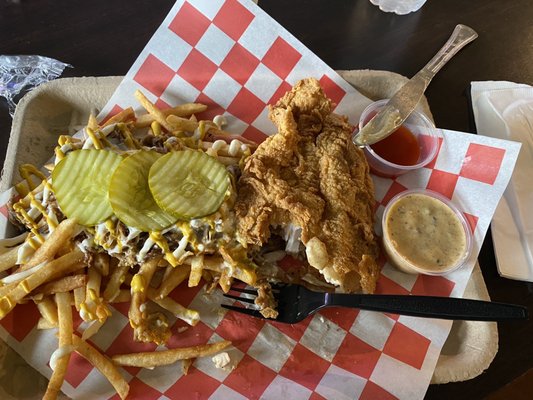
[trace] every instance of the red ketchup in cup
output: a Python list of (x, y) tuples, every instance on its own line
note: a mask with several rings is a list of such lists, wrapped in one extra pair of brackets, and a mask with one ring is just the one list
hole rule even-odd
[[(403, 124), (395, 131), (387, 137), (378, 142), (363, 148), (368, 163), (372, 172), (376, 175), (384, 177), (395, 177), (420, 168), (430, 163), (436, 156), (439, 144), (439, 137), (436, 129), (428, 118), (418, 111), (413, 111)], [(363, 111), (359, 123), (359, 129), (370, 121), (377, 112), (387, 104), (388, 100), (381, 100), (371, 104)]]
[(420, 157), (420, 149), (418, 141), (414, 134), (406, 127), (402, 125), (388, 137), (370, 146), (375, 153), (382, 158), (392, 163), (400, 165), (409, 166), (417, 164)]

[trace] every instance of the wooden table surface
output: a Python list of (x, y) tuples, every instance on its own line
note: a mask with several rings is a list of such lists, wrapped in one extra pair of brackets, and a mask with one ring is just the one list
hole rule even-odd
[[(479, 38), (459, 53), (434, 79), (426, 93), (437, 127), (470, 132), (474, 132), (467, 90), (472, 80), (505, 80), (533, 84), (533, 3), (529, 0), (445, 0), (429, 0), (419, 12), (403, 16), (383, 12), (366, 0), (296, 0), (286, 1), (260, 0), (261, 7), (334, 69), (371, 69), (392, 71), (410, 77), (428, 61), (446, 40), (457, 23), (469, 25), (478, 32)], [(64, 76), (101, 76), (125, 74), (137, 56), (174, 3), (167, 0), (114, 2), (99, 0), (87, 1), (57, 0), (53, 2), (30, 0), (0, 0), (0, 54), (36, 54), (49, 56), (70, 64), (75, 68), (65, 70)], [(469, 381), (430, 386), (426, 399), (447, 399), (520, 398), (531, 395), (533, 359), (533, 319), (523, 323), (499, 324), (499, 351), (489, 369), (480, 376)], [(533, 310), (533, 284), (500, 278), (496, 269), (491, 238), (489, 232), (478, 259), (492, 300), (522, 304)], [(0, 98), (0, 153), (3, 161), (11, 124), (5, 102)]]

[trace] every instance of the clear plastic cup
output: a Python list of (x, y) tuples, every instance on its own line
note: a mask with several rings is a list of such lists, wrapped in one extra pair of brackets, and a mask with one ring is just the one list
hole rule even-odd
[(472, 250), (472, 235), (470, 227), (461, 211), (447, 198), (436, 192), (425, 189), (412, 189), (400, 193), (391, 199), (385, 208), (382, 219), (383, 237), (383, 247), (391, 264), (401, 271), (412, 274), (445, 275), (460, 268), (469, 260)]
[(393, 12), (399, 15), (404, 15), (419, 10), (424, 4), (427, 0), (370, 0), (371, 3), (379, 7), (382, 11), (389, 12)]
[[(430, 163), (436, 156), (439, 144), (439, 137), (437, 130), (429, 119), (423, 113), (414, 110), (403, 124), (416, 138), (418, 144), (419, 154), (417, 161), (411, 165), (404, 165), (396, 164), (381, 157), (369, 146), (364, 147), (365, 156), (371, 169), (374, 174), (385, 177), (395, 177), (423, 167)], [(386, 105), (389, 100), (385, 99), (370, 104), (363, 112), (360, 117), (359, 124), (359, 129), (368, 123), (373, 117), (378, 112)], [(354, 135), (355, 138), (359, 131), (357, 130)]]

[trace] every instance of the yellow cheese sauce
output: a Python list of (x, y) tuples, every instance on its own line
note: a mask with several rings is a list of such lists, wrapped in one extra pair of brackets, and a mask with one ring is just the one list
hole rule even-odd
[(403, 271), (411, 273), (415, 272), (440, 273), (453, 268), (464, 258), (468, 247), (466, 234), (462, 222), (456, 214), (447, 204), (432, 196), (420, 193), (411, 193), (400, 198), (391, 205), (384, 217), (383, 228), (384, 246), (391, 262)]

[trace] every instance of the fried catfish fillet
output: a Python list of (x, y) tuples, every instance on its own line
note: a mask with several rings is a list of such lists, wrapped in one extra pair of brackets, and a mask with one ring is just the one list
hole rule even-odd
[(273, 232), (281, 232), (287, 241), (287, 246), (294, 247), (294, 238), (305, 247), (305, 254), (308, 264), (320, 271), (324, 281), (339, 287), (344, 292), (374, 292), (380, 269), (376, 262), (379, 249), (373, 230), (374, 212), (374, 188), (363, 152), (352, 144), (351, 137), (353, 129), (346, 118), (332, 113), (334, 105), (325, 95), (317, 80), (310, 78), (299, 82), (269, 110), (269, 117), (279, 132), (265, 140), (247, 160), (241, 177), (238, 183), (238, 197), (236, 208), (238, 236), (241, 243), (249, 248), (259, 248), (268, 242)]

